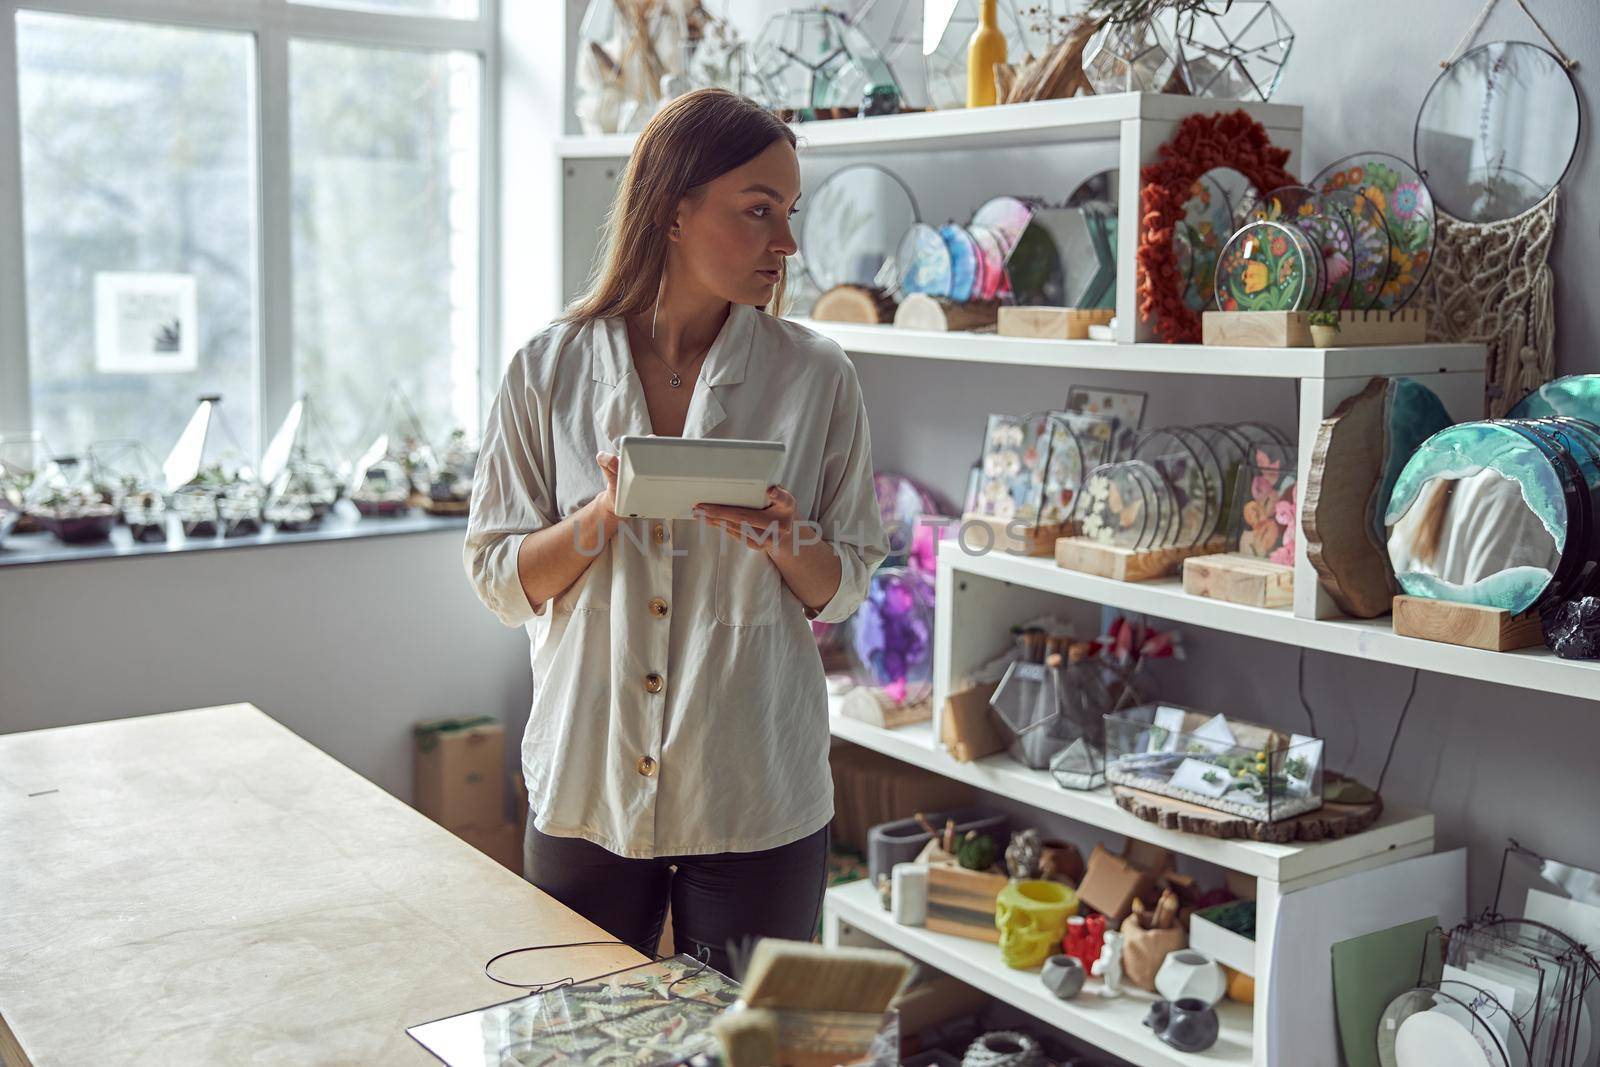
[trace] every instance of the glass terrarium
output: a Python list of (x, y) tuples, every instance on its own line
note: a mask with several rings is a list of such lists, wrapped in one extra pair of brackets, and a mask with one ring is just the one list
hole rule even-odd
[(893, 74), (870, 37), (838, 13), (822, 6), (787, 11), (772, 15), (750, 49), (757, 79), (772, 93), (767, 106), (802, 119), (839, 114), (889, 114), (898, 112), (903, 95)]
[(261, 468), (261, 483), (265, 488), (264, 520), (291, 532), (316, 526), (343, 494), (343, 481), (335, 458), (339, 453), (309, 394), (303, 394), (293, 405), (263, 453)]
[(1321, 807), (1323, 790), (1323, 740), (1169, 704), (1149, 704), (1105, 715), (1106, 779), (1111, 783), (1177, 799), (1252, 820), (1270, 822), (1294, 817)]
[[(438, 458), (428, 440), (414, 407), (397, 382), (390, 386), (383, 408), (362, 438), (369, 443), (352, 467), (346, 492), (354, 499), (358, 490), (381, 460), (389, 460), (398, 465), (408, 486), (408, 502), (420, 505), (427, 499), (434, 474), (438, 468)], [(385, 465), (384, 484), (368, 493), (366, 498), (369, 506), (374, 502), (374, 493), (387, 498), (393, 482)], [(363, 514), (375, 514), (380, 512), (364, 510), (358, 506)]]
[(160, 494), (161, 473), (155, 458), (141, 442), (133, 439), (110, 439), (90, 444), (87, 455), (89, 477), (103, 500), (112, 505), (122, 517), (124, 501), (130, 495), (146, 490)]
[(1144, 18), (1123, 22), (1109, 21), (1091, 37), (1084, 49), (1082, 62), (1084, 73), (1096, 93), (1101, 95), (1125, 92), (1163, 92), (1174, 77), (1181, 81), (1185, 76), (1180, 48), (1158, 18)]
[(424, 508), (428, 513), (438, 515), (463, 515), (467, 513), (472, 491), (477, 452), (468, 442), (465, 429), (458, 428), (453, 430), (445, 446), (440, 452), (430, 480)]
[(1193, 95), (1213, 98), (1268, 101), (1276, 90), (1296, 37), (1272, 0), (1235, 0), (1222, 11), (1193, 12), (1180, 44), (1184, 67)]
[(164, 495), (154, 488), (146, 486), (132, 489), (122, 495), (120, 505), (121, 518), (136, 542), (151, 543), (163, 542), (167, 539), (166, 516), (168, 511)]
[(25, 497), (36, 475), (37, 467), (55, 453), (41, 433), (32, 431), (24, 433), (0, 434), (0, 499), (16, 516), (13, 532), (21, 534), (39, 532), (42, 528), (37, 520), (26, 512)]
[(40, 525), (66, 543), (80, 543), (104, 540), (108, 537), (115, 518), (115, 509), (100, 496), (88, 474), (87, 466), (78, 456), (64, 455), (46, 461), (34, 475), (23, 497), (24, 511)]
[(408, 474), (402, 464), (393, 457), (381, 455), (372, 461), (357, 465), (360, 473), (349, 495), (358, 512), (364, 516), (391, 516), (403, 514), (409, 510), (412, 488)]
[(1092, 655), (1090, 642), (1071, 642), (1065, 638), (1048, 638), (1044, 662), (1013, 661), (989, 702), (1009, 735), (1008, 749), (1014, 758), (1033, 769), (1048, 769), (1062, 788), (1089, 790), (1105, 785), (1104, 717), (1108, 713), (1140, 702), (1132, 667), (1124, 670), (1102, 656)]
[(224, 537), (248, 536), (261, 533), (263, 520), (263, 493), (260, 487), (254, 483), (239, 481), (232, 484), (217, 495), (216, 502), (218, 515)]
[(188, 486), (203, 485), (217, 490), (237, 480), (252, 481), (255, 475), (247, 454), (221, 410), (222, 397), (218, 393), (199, 397), (195, 411), (162, 465), (163, 484), (169, 493)]
[(171, 505), (186, 538), (203, 538), (216, 536), (220, 527), (219, 514), (215, 490), (202, 485), (196, 484), (179, 489), (171, 495)]

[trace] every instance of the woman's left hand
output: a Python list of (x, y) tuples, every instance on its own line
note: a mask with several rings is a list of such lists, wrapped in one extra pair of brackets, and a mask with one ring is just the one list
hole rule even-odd
[(697, 504), (695, 509), (703, 521), (720, 528), (731, 537), (753, 549), (765, 551), (770, 556), (775, 555), (779, 548), (792, 542), (796, 505), (794, 496), (781, 485), (772, 485), (767, 490), (768, 505), (761, 509), (709, 504)]

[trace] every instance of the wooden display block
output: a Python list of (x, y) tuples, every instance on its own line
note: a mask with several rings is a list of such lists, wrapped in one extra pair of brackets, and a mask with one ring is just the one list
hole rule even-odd
[(1105, 544), (1085, 537), (1063, 537), (1055, 542), (1055, 563), (1064, 568), (1101, 577), (1130, 582), (1146, 581), (1169, 576), (1177, 572), (1185, 560), (1193, 556), (1218, 554), (1225, 545), (1224, 539), (1216, 539), (1194, 546), (1139, 550)]
[(1514, 616), (1502, 609), (1401, 595), (1393, 599), (1393, 631), (1398, 635), (1494, 651), (1506, 651), (1542, 645), (1544, 640), (1540, 619), (1533, 610)]
[[(1249, 312), (1206, 311), (1203, 315), (1203, 343), (1212, 346), (1239, 347), (1316, 347), (1307, 311)], [(1330, 347), (1419, 344), (1426, 341), (1426, 312), (1418, 307), (1394, 311), (1340, 311), (1339, 329), (1331, 335)]]
[(1086, 309), (1040, 306), (1001, 306), (998, 312), (998, 333), (1003, 336), (1077, 340), (1088, 339), (1090, 325), (1108, 325), (1114, 315), (1114, 309)]
[[(993, 530), (993, 542), (989, 550), (1034, 556), (1049, 556), (1054, 552), (1057, 539), (1076, 535), (1076, 523), (1045, 524), (1032, 527), (1018, 527), (1011, 521), (969, 512), (963, 514), (962, 524), (982, 524)], [(963, 541), (976, 551), (982, 541), (982, 535), (962, 533)]]
[(982, 300), (958, 302), (921, 293), (915, 293), (906, 297), (895, 311), (893, 318), (894, 325), (900, 328), (944, 332), (978, 330), (992, 330), (996, 324), (1000, 306), (997, 300)]
[(995, 920), (998, 893), (1009, 883), (1005, 874), (970, 870), (959, 866), (929, 865), (928, 873), (926, 928), (931, 931), (997, 943), (999, 938)]
[(1237, 553), (1224, 553), (1187, 558), (1182, 564), (1184, 593), (1250, 606), (1274, 608), (1290, 606), (1293, 600), (1293, 567)]

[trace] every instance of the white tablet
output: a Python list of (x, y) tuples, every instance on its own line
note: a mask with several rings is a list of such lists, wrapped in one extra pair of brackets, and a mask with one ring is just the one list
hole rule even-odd
[(702, 503), (758, 508), (767, 506), (766, 489), (777, 481), (786, 446), (782, 442), (770, 441), (625, 435), (620, 438), (616, 512), (619, 516), (670, 519), (689, 519), (695, 504)]

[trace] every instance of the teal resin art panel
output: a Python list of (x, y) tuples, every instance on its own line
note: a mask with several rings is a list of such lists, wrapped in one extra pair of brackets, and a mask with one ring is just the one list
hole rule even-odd
[(1537, 418), (1564, 415), (1600, 423), (1600, 375), (1574, 375), (1556, 379), (1542, 386), (1519, 401), (1507, 415), (1511, 418)]
[(1385, 400), (1385, 459), (1377, 489), (1371, 500), (1369, 516), (1377, 546), (1386, 543), (1385, 511), (1401, 471), (1421, 444), (1436, 433), (1452, 425), (1453, 421), (1443, 403), (1431, 389), (1409, 378), (1394, 378), (1389, 380)]
[[(1557, 561), (1567, 542), (1568, 515), (1564, 485), (1554, 466), (1534, 443), (1504, 423), (1472, 422), (1449, 427), (1428, 438), (1405, 465), (1395, 483), (1384, 518), (1388, 531), (1404, 518), (1426, 486), (1434, 480), (1464, 480), (1489, 470), (1518, 485), (1521, 499), (1553, 541)], [(1413, 596), (1475, 604), (1520, 613), (1535, 605), (1554, 577), (1555, 561), (1548, 567), (1521, 565), (1503, 567), (1474, 581), (1459, 584), (1407, 566), (1396, 560), (1396, 579), (1404, 592)], [(1447, 522), (1473, 522), (1481, 518), (1469, 507), (1449, 510)], [(1393, 535), (1388, 538), (1390, 559), (1397, 559)]]

